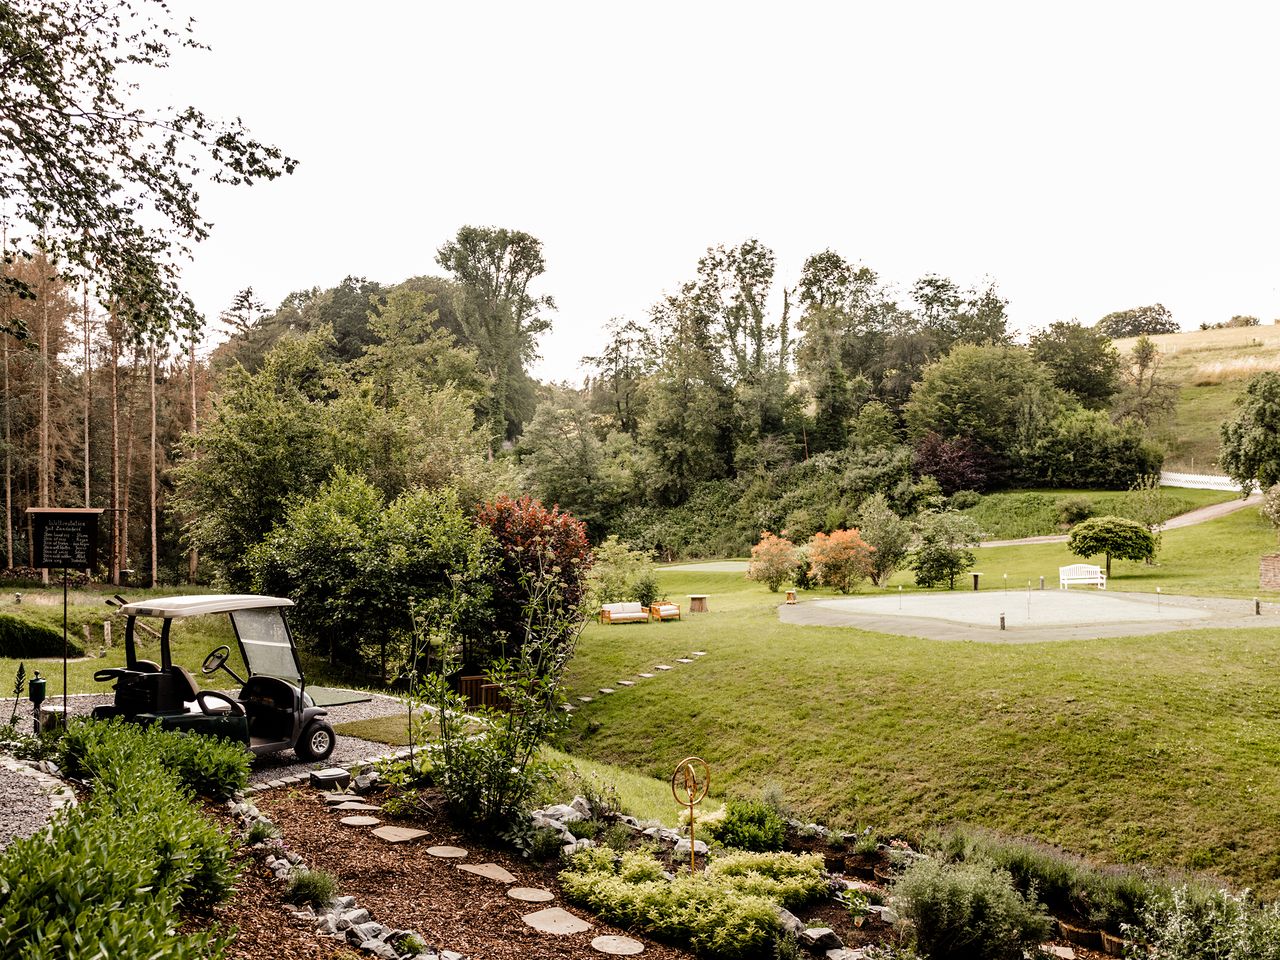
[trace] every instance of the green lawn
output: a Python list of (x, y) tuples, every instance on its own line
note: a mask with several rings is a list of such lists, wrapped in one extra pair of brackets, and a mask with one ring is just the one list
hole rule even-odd
[[(1034, 489), (992, 493), (983, 496), (979, 504), (962, 512), (973, 519), (990, 539), (1001, 540), (1064, 533), (1058, 522), (1057, 503), (1068, 497), (1087, 497), (1094, 506), (1094, 515), (1125, 514), (1125, 503), (1132, 495), (1124, 491), (1075, 490), (1060, 489)], [(1226, 491), (1198, 490), (1165, 487), (1163, 491), (1165, 504), (1165, 519), (1208, 505), (1227, 501), (1238, 497), (1237, 493)]]
[[(838, 825), (917, 835), (931, 826), (959, 820), (1045, 840), (1100, 859), (1206, 870), (1272, 895), (1280, 893), (1280, 828), (1273, 814), (1280, 796), (1280, 626), (1243, 631), (1212, 629), (1143, 637), (1006, 646), (928, 641), (840, 628), (785, 626), (775, 616), (780, 597), (733, 574), (664, 573), (659, 576), (670, 596), (708, 592), (713, 612), (676, 623), (588, 627), (572, 669), (572, 686), (589, 693), (696, 649), (709, 655), (585, 705), (576, 716), (564, 746), (572, 753), (666, 777), (680, 757), (698, 753), (711, 763), (718, 793), (750, 793), (776, 783), (799, 808)], [(1160, 567), (1115, 563), (1113, 588), (1244, 596), (1256, 595), (1258, 554), (1275, 548), (1275, 537), (1250, 509), (1219, 521), (1166, 534)], [(992, 579), (1005, 571), (1022, 582), (1072, 560), (1062, 545), (982, 550), (979, 565)]]

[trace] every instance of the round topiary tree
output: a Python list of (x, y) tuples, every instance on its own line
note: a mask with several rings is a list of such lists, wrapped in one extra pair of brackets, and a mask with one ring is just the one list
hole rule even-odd
[(1155, 552), (1155, 538), (1145, 526), (1135, 521), (1117, 516), (1103, 516), (1084, 520), (1073, 528), (1068, 540), (1068, 548), (1072, 553), (1084, 558), (1095, 556), (1100, 553), (1105, 555), (1106, 575), (1110, 578), (1112, 558), (1142, 561), (1153, 559)]

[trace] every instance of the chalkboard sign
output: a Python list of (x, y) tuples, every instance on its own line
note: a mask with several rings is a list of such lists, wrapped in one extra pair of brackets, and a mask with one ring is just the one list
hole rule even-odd
[(29, 508), (27, 512), (32, 518), (35, 559), (35, 566), (42, 568), (91, 569), (96, 567), (99, 518), (103, 509)]

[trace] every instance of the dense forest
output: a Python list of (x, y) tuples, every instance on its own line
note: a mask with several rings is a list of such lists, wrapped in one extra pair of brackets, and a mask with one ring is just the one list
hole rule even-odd
[(1173, 402), (1149, 340), (1121, 358), (1107, 332), (1139, 326), (1151, 307), (1109, 315), (1104, 325), (1052, 322), (1019, 345), (1007, 327), (1006, 304), (991, 281), (967, 288), (937, 274), (918, 279), (903, 293), (869, 269), (828, 250), (808, 257), (799, 276), (779, 280), (772, 251), (758, 240), (709, 248), (679, 289), (658, 295), (648, 316), (612, 319), (603, 351), (584, 359), (584, 386), (538, 383), (528, 371), (554, 314), (540, 241), (519, 231), (465, 226), (436, 253), (435, 272), (391, 285), (351, 276), (332, 288), (297, 291), (271, 310), (244, 289), (218, 318), (230, 337), (212, 345), (209, 329), (157, 335), (89, 282), (73, 280), (44, 256), (13, 260), (3, 297), (3, 430), (6, 566), (28, 565), (27, 506), (106, 506), (103, 578), (136, 583), (200, 581), (252, 586), (246, 558), (286, 516), (338, 473), (363, 479), (386, 505), (409, 491), (449, 489), (464, 506), (498, 494), (532, 494), (585, 520), (593, 542), (611, 535), (659, 556), (743, 554), (766, 528), (800, 539), (856, 524), (862, 502), (878, 491), (902, 517), (941, 507), (957, 492), (1032, 485), (1123, 488), (1161, 463), (1144, 428)]

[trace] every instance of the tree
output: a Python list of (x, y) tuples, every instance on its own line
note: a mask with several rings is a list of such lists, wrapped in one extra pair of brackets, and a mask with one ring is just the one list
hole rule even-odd
[(1102, 411), (1075, 409), (1063, 413), (1053, 422), (1051, 431), (1039, 441), (1029, 454), (1026, 464), (1029, 476), (1048, 486), (1068, 488), (1126, 489), (1140, 476), (1159, 472), (1163, 459), (1163, 450), (1148, 437), (1147, 431), (1135, 420), (1126, 419), (1116, 424)]
[(1154, 545), (1151, 561), (1152, 563), (1162, 544), (1162, 534), (1160, 528), (1169, 515), (1168, 499), (1161, 484), (1158, 472), (1151, 472), (1140, 475), (1130, 486), (1129, 493), (1124, 502), (1124, 513), (1130, 518), (1140, 523), (1152, 534)]
[(860, 535), (858, 529), (834, 530), (830, 535), (818, 532), (808, 544), (808, 554), (810, 565), (809, 578), (821, 585), (832, 587), (843, 593), (850, 593), (870, 572), (873, 549)]
[(1117, 419), (1132, 418), (1149, 427), (1172, 413), (1176, 406), (1179, 387), (1161, 376), (1162, 353), (1151, 338), (1143, 333), (1135, 342), (1128, 358), (1122, 390), (1116, 400), (1114, 415)]
[(975, 521), (955, 511), (925, 512), (918, 524), (918, 542), (912, 555), (911, 566), (915, 573), (915, 581), (918, 586), (931, 587), (947, 581), (949, 589), (955, 590), (955, 577), (974, 565), (975, 558), (970, 548), (977, 545), (983, 536)]
[(1105, 555), (1105, 570), (1107, 577), (1111, 576), (1111, 558), (1139, 561), (1153, 560), (1155, 552), (1155, 541), (1150, 531), (1141, 523), (1120, 516), (1104, 516), (1087, 519), (1073, 527), (1067, 542), (1068, 550), (1078, 556), (1088, 558), (1101, 553)]
[(933, 334), (940, 353), (946, 353), (955, 344), (989, 345), (1007, 343), (1007, 301), (1000, 297), (993, 282), (983, 289), (963, 290), (950, 279), (931, 273), (916, 281), (910, 293), (917, 306), (922, 328)]
[(465, 226), (459, 229), (455, 239), (440, 246), (436, 262), (451, 272), (461, 287), (457, 315), (468, 345), (476, 349), (478, 369), (486, 379), (486, 394), (478, 405), (482, 421), (487, 423), (493, 447), (506, 439), (514, 439), (532, 412), (532, 386), (524, 365), (537, 357), (537, 337), (552, 325), (540, 312), (555, 307), (551, 296), (535, 296), (528, 288), (546, 270), (540, 241), (523, 231)]
[(528, 453), (522, 458), (532, 489), (541, 500), (558, 505), (597, 527), (601, 524), (612, 499), (607, 485), (602, 482), (603, 455), (602, 444), (593, 431), (587, 403), (578, 392), (567, 390), (553, 390), (553, 396), (539, 405), (521, 440), (521, 448)]
[(781, 585), (794, 576), (799, 560), (798, 552), (795, 544), (788, 539), (774, 535), (767, 530), (762, 532), (760, 541), (751, 549), (752, 559), (746, 575), (749, 580), (765, 583), (771, 592), (777, 592)]
[(988, 487), (996, 470), (993, 455), (969, 438), (961, 436), (946, 439), (931, 431), (914, 444), (913, 469), (918, 477), (933, 477), (944, 494), (949, 495), (961, 490), (985, 491)]
[(1085, 407), (1091, 409), (1105, 409), (1119, 388), (1121, 359), (1110, 338), (1095, 328), (1087, 328), (1076, 322), (1058, 321), (1031, 336), (1029, 345), (1033, 359), (1049, 369), (1055, 385), (1060, 389), (1074, 396)]
[(593, 408), (612, 417), (612, 428), (636, 437), (644, 405), (644, 386), (646, 378), (656, 365), (657, 347), (651, 330), (636, 321), (615, 318), (605, 326), (610, 339), (600, 355), (583, 357), (583, 363), (597, 373), (590, 385)]
[(1113, 339), (1150, 335), (1177, 333), (1180, 329), (1169, 310), (1161, 304), (1157, 303), (1149, 306), (1138, 307), (1110, 313), (1097, 322), (1094, 328), (1097, 332)]
[[(174, 49), (200, 49), (190, 22), (176, 27), (161, 0), (6, 0), (0, 12), (0, 200), (33, 232), (5, 254), (30, 252), (38, 240), (52, 259), (108, 279), (114, 299), (145, 315), (146, 325), (163, 330), (197, 323), (194, 307), (179, 287), (176, 269), (191, 242), (203, 239), (210, 230), (198, 211), (197, 181), (209, 169), (216, 183), (247, 184), (292, 172), (296, 163), (277, 148), (254, 140), (239, 122), (219, 123), (192, 106), (154, 110), (141, 103), (134, 79), (165, 67)], [(32, 290), (10, 277), (6, 282), (28, 295)]]
[(1258, 374), (1249, 381), (1244, 392), (1236, 401), (1236, 415), (1221, 425), (1221, 446), (1220, 463), (1224, 471), (1245, 491), (1251, 489), (1255, 480), (1265, 489), (1280, 481), (1280, 374), (1268, 371)]
[(912, 539), (911, 524), (896, 513), (883, 493), (877, 492), (864, 502), (858, 512), (859, 530), (862, 537), (872, 549), (868, 571), (872, 584), (882, 587), (901, 566), (908, 555)]

